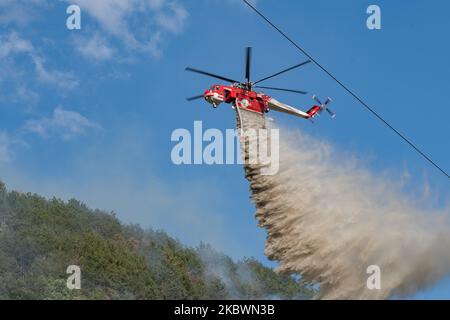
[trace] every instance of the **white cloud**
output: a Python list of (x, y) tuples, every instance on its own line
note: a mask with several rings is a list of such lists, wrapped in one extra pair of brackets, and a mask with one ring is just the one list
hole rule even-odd
[[(135, 0), (99, 0), (95, 1), (87, 0), (66, 0), (67, 3), (75, 4), (79, 5), (83, 13), (85, 12), (97, 21), (103, 30), (110, 36), (118, 40), (124, 45), (127, 50), (138, 51), (157, 57), (161, 54), (160, 45), (162, 38), (165, 34), (178, 34), (183, 31), (188, 17), (188, 12), (178, 1), (156, 0), (139, 1)], [(82, 55), (91, 54), (95, 59), (97, 54), (91, 50), (83, 50)], [(96, 35), (94, 35), (92, 40), (94, 45)]]
[(165, 30), (175, 34), (181, 33), (183, 30), (185, 22), (189, 15), (187, 11), (183, 6), (177, 5), (173, 3), (168, 3), (168, 12), (161, 11), (156, 14), (156, 20), (159, 26)]
[(0, 59), (3, 59), (15, 54), (19, 54), (30, 53), (34, 52), (34, 48), (31, 42), (23, 39), (15, 32), (12, 32), (7, 35), (0, 35)]
[(75, 88), (78, 84), (78, 82), (72, 74), (72, 73), (55, 70), (51, 70), (47, 69), (44, 63), (44, 59), (41, 57), (34, 54), (33, 53), (32, 58), (38, 78), (40, 81), (57, 86), (66, 89), (71, 89)]
[(59, 107), (54, 110), (52, 117), (47, 117), (37, 120), (28, 120), (23, 127), (23, 132), (34, 133), (44, 138), (48, 138), (52, 136), (56, 136), (60, 137), (64, 140), (69, 140), (77, 136), (84, 135), (90, 129), (98, 129), (102, 127), (96, 123), (91, 121), (85, 117), (74, 111), (65, 110)]
[[(56, 70), (51, 70), (47, 68), (44, 58), (39, 54), (31, 42), (22, 38), (17, 32), (13, 31), (8, 34), (0, 34), (0, 62), (9, 66), (9, 70), (13, 72), (16, 71), (19, 73), (13, 66), (15, 57), (21, 54), (29, 56), (34, 66), (34, 69), (37, 77), (40, 81), (54, 85), (64, 89), (72, 89), (78, 85), (78, 82), (70, 72), (64, 72)], [(6, 70), (8, 69), (2, 66), (2, 70)]]
[(76, 48), (80, 54), (87, 58), (91, 58), (95, 60), (107, 60), (112, 58), (115, 52), (115, 49), (109, 46), (104, 38), (97, 34), (90, 38), (79, 38), (76, 44)]
[(87, 0), (68, 0), (67, 3), (74, 3), (80, 6), (82, 11), (83, 12), (87, 11), (89, 15), (96, 19), (106, 31), (116, 36), (122, 37), (128, 41), (132, 41), (133, 36), (130, 34), (126, 20), (126, 16), (130, 14), (135, 6), (136, 2), (134, 1), (112, 0), (99, 0), (95, 1)]
[(27, 25), (31, 22), (36, 19), (35, 11), (37, 6), (41, 7), (47, 4), (47, 0), (0, 0), (0, 24), (3, 26), (14, 24), (22, 27)]
[(38, 93), (34, 91), (23, 86), (19, 86), (16, 90), (12, 99), (15, 102), (26, 102), (29, 107), (28, 111), (30, 111), (32, 106), (34, 106), (38, 102), (40, 98)]

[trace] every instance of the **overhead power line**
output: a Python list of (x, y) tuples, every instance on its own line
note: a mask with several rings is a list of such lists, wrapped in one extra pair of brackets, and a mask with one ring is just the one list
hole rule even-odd
[(421, 156), (433, 166), (448, 178), (450, 179), (450, 175), (441, 167), (420, 149), (419, 147), (403, 134), (396, 129), (379, 114), (371, 107), (359, 96), (355, 93), (348, 87), (339, 80), (329, 71), (323, 66), (304, 49), (293, 40), (289, 36), (273, 23), (247, 0), (243, 0), (246, 5), (248, 6), (257, 14), (279, 33), (295, 47), (312, 61), (316, 65), (330, 77), (349, 94), (354, 98), (373, 115), (382, 122), (385, 126), (389, 128)]

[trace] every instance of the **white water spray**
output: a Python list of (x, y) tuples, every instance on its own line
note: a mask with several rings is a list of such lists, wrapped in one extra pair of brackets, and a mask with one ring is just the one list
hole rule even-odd
[[(246, 164), (245, 169), (246, 177), (249, 181), (253, 200), (259, 225), (267, 230), (266, 256), (279, 262), (278, 271), (301, 275), (304, 281), (320, 285), (319, 299), (384, 299), (395, 296), (409, 295), (438, 281), (450, 271), (450, 225), (448, 221), (448, 210), (437, 211), (421, 209), (416, 200), (406, 195), (399, 185), (359, 167), (353, 160), (343, 157), (336, 161), (334, 150), (327, 144), (302, 134), (288, 134), (281, 129), (280, 138), (280, 172), (274, 176), (260, 175), (261, 166)], [(259, 114), (239, 111), (238, 126), (245, 130), (265, 127), (265, 121)], [(371, 290), (367, 286), (367, 268), (373, 265), (379, 266), (381, 273), (381, 289)]]

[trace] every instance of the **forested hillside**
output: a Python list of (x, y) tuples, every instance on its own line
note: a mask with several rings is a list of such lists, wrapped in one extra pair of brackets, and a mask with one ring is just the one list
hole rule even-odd
[[(88, 208), (77, 200), (63, 201), (56, 199), (48, 200), (37, 195), (7, 191), (4, 184), (0, 182), (0, 299), (279, 299), (310, 299), (314, 293), (311, 289), (297, 282), (289, 276), (278, 274), (251, 258), (236, 262), (206, 245), (201, 245), (197, 248), (186, 247), (163, 232), (143, 229), (134, 225), (124, 225), (112, 214)], [(82, 273), (82, 290), (69, 290), (66, 285), (67, 277), (66, 270), (69, 265), (79, 265)]]

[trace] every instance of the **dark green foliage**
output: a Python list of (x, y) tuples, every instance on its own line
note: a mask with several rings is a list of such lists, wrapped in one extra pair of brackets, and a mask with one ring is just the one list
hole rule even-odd
[[(216, 252), (209, 245), (201, 245), (198, 249), (183, 246), (163, 232), (143, 229), (135, 225), (123, 225), (113, 215), (97, 210), (91, 210), (77, 200), (65, 202), (57, 199), (47, 200), (37, 195), (8, 192), (0, 181), (0, 299), (225, 299), (310, 298), (315, 292), (295, 281), (292, 277), (280, 275), (253, 259), (236, 262), (226, 256)], [(67, 276), (66, 271), (69, 265), (80, 266), (82, 274), (82, 290), (71, 290), (66, 287)]]

